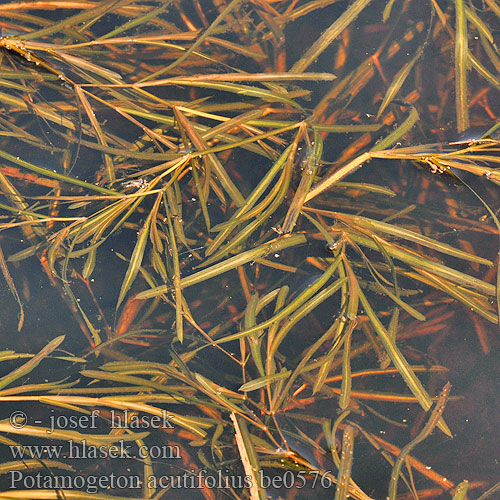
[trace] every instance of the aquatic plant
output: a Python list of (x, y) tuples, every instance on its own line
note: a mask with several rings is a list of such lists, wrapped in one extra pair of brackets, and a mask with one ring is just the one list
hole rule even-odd
[[(95, 2), (10, 2), (1, 6), (0, 134), (1, 244), (0, 261), (5, 281), (19, 307), (19, 338), (26, 334), (27, 296), (18, 291), (18, 281), (31, 276), (22, 266), (36, 260), (70, 316), (65, 337), (43, 332), (45, 346), (36, 354), (20, 354), (21, 347), (9, 345), (0, 359), (10, 364), (0, 382), (0, 402), (27, 415), (59, 415), (63, 424), (51, 429), (30, 418), (0, 423), (6, 450), (45, 440), (103, 451), (90, 461), (49, 460), (23, 448), (26, 457), (0, 465), (3, 474), (21, 469), (29, 478), (44, 470), (47, 483), (34, 487), (10, 487), (0, 498), (121, 498), (122, 486), (99, 483), (98, 490), (89, 491), (89, 477), (109, 478), (112, 471), (141, 479), (133, 498), (179, 498), (179, 489), (161, 477), (205, 478), (196, 488), (204, 498), (267, 498), (268, 480), (283, 497), (322, 495), (369, 500), (382, 481), (392, 500), (404, 487), (418, 499), (447, 492), (456, 499), (466, 498), (468, 483), (455, 484), (409, 453), (433, 432), (451, 436), (445, 412), (450, 391), (444, 367), (410, 351), (407, 342), (439, 331), (459, 303), (472, 312), (483, 351), (488, 353), (491, 341), (479, 318), (498, 326), (498, 218), (490, 199), (500, 182), (497, 110), (491, 96), (498, 92), (499, 55), (492, 33), (500, 11), (495, 0), (485, 0), (482, 10), (469, 1), (431, 2), (423, 10), (418, 2), (356, 0), (349, 4), (332, 0), (170, 1), (135, 2), (120, 0)], [(427, 423), (415, 434), (389, 410), (397, 403), (419, 405)], [(385, 463), (386, 478), (366, 480), (367, 463), (355, 455), (358, 445), (372, 462)], [(55, 484), (61, 470), (86, 479), (82, 488)], [(400, 433), (395, 445), (374, 432), (374, 421)], [(416, 201), (407, 202), (408, 174), (420, 176)], [(478, 136), (451, 140), (477, 122), (486, 127)], [(113, 460), (116, 443), (131, 445), (126, 460)], [(219, 473), (230, 483), (211, 487), (207, 479)], [(160, 443), (173, 455), (159, 458), (150, 452)], [(449, 231), (459, 236), (462, 248), (445, 240)], [(26, 383), (27, 377), (47, 378), (43, 383)], [(248, 482), (233, 484), (228, 479), (245, 476)], [(425, 74), (434, 70), (431, 92)], [(473, 238), (481, 238), (481, 248), (472, 248)], [(98, 426), (85, 427), (97, 414)], [(319, 32), (311, 18), (325, 23)], [(471, 193), (473, 202), (457, 204)], [(154, 427), (152, 417), (166, 420)], [(124, 425), (112, 426), (118, 416)]]

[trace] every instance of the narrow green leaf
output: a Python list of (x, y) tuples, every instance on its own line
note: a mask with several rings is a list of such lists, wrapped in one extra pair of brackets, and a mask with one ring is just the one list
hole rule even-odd
[(282, 228), (282, 232), (285, 234), (291, 232), (295, 225), (310, 189), (321, 161), (321, 159), (323, 148), (323, 142), (319, 133), (315, 130), (314, 139), (314, 144), (311, 149), (307, 154), (303, 167), (301, 180), (293, 198), (284, 220)]
[(416, 123), (419, 119), (419, 115), (415, 107), (411, 106), (410, 114), (402, 124), (395, 130), (385, 138), (374, 146), (370, 151), (380, 151), (388, 148), (398, 141), (401, 137), (405, 135)]
[(97, 248), (95, 247), (88, 252), (88, 254), (82, 273), (82, 275), (84, 279), (88, 279), (91, 275), (95, 267), (96, 260)]
[(396, 0), (389, 0), (386, 5), (383, 12), (383, 22), (385, 23), (389, 18), (391, 14), (392, 8), (395, 1)]
[[(281, 310), (269, 319), (247, 330), (231, 335), (222, 338), (216, 341), (216, 343), (221, 343), (242, 338), (261, 329), (266, 328), (283, 319), (296, 311), (318, 292), (333, 274), (339, 265), (340, 258), (339, 256), (316, 282), (308, 288)], [(320, 301), (326, 299), (328, 295), (334, 293), (345, 281), (345, 279), (340, 279), (323, 291), (323, 295), (319, 297)], [(280, 329), (276, 336), (275, 340), (278, 343), (272, 345), (278, 345), (280, 341), (276, 340), (278, 337), (280, 339), (287, 334)], [(273, 349), (270, 349), (267, 355), (272, 357)], [(304, 308), (299, 314), (304, 313)], [(310, 308), (312, 303), (308, 303)], [(315, 296), (316, 300), (319, 298)]]
[(232, 0), (224, 9), (201, 36), (197, 37), (196, 41), (185, 53), (169, 65), (143, 79), (142, 81), (151, 80), (164, 73), (171, 70), (181, 63), (187, 58), (199, 47), (203, 44), (207, 37), (213, 33), (214, 31), (223, 21), (243, 0)]
[(465, 7), (466, 15), (470, 22), (474, 24), (481, 35), (482, 35), (492, 44), (494, 43), (494, 39), (492, 34), (489, 28), (486, 24), (476, 13), (473, 9)]
[(21, 300), (14, 282), (10, 274), (1, 246), (0, 247), (0, 267), (3, 275), (13, 296), (17, 303), (19, 307), (18, 327), (18, 331), (21, 331), (24, 321), (24, 309)]
[(250, 434), (245, 421), (240, 417), (232, 412), (231, 417), (235, 430), (237, 445), (246, 475), (251, 478), (250, 485), (250, 496), (251, 500), (267, 500), (268, 497), (261, 483), (262, 475), (257, 453), (254, 448)]
[[(361, 302), (376, 332), (386, 351), (394, 365), (398, 370), (410, 390), (417, 399), (424, 410), (428, 410), (432, 405), (432, 400), (420, 381), (416, 376), (408, 363), (374, 312), (362, 290), (359, 293)], [(441, 417), (438, 423), (439, 428), (448, 436), (452, 437), (451, 431)]]
[(402, 238), (438, 251), (445, 254), (458, 258), (487, 265), (492, 266), (493, 262), (487, 259), (474, 255), (428, 237), (410, 230), (390, 224), (365, 217), (335, 212), (332, 212), (332, 216), (367, 229), (377, 232), (382, 232), (398, 238)]
[(13, 163), (45, 177), (52, 178), (65, 183), (71, 184), (90, 190), (109, 195), (119, 195), (119, 193), (115, 191), (82, 181), (73, 177), (64, 175), (42, 167), (37, 166), (31, 163), (27, 162), (4, 151), (0, 150), (0, 157), (1, 157)]
[(467, 480), (463, 480), (456, 488), (452, 500), (466, 500), (468, 491), (469, 483)]
[(355, 0), (316, 41), (306, 52), (302, 58), (296, 63), (294, 65), (290, 71), (293, 73), (300, 73), (305, 71), (319, 56), (322, 52), (328, 48), (331, 44), (356, 18), (369, 3), (372, 0)]
[[(484, 281), (451, 268), (437, 262), (426, 259), (417, 254), (396, 246), (377, 237), (379, 242), (385, 249), (390, 256), (400, 260), (416, 268), (423, 269), (431, 273), (445, 278), (452, 282), (470, 289), (476, 290), (488, 296), (496, 296), (496, 287)], [(349, 233), (349, 237), (361, 245), (377, 250), (379, 249), (378, 245), (370, 238), (351, 233)]]
[(37, 354), (24, 364), (18, 368), (1, 378), (0, 379), (0, 389), (2, 389), (18, 379), (25, 376), (38, 366), (40, 362), (54, 351), (64, 340), (66, 336), (59, 336), (51, 341)]
[(96, 447), (103, 446), (107, 447), (120, 440), (127, 441), (134, 441), (139, 438), (143, 438), (148, 436), (149, 432), (134, 433), (114, 434), (85, 434), (71, 430), (46, 427), (42, 427), (27, 425), (19, 428), (12, 426), (10, 422), (0, 421), (0, 432), (25, 435), (35, 438), (40, 438), (69, 441), (77, 443), (85, 443)]
[(153, 212), (150, 212), (143, 227), (138, 234), (138, 238), (131, 257), (130, 262), (123, 281), (116, 307), (117, 310), (129, 290), (139, 271), (144, 255), (145, 250), (149, 235), (149, 229)]
[(395, 97), (403, 85), (410, 72), (415, 64), (421, 56), (423, 52), (421, 49), (419, 49), (413, 59), (402, 67), (395, 76), (388, 89), (379, 108), (377, 115), (377, 120), (379, 119), (383, 112), (390, 103)]
[(206, 251), (207, 256), (213, 254), (220, 244), (231, 232), (238, 223), (240, 223), (241, 219), (255, 204), (263, 194), (279, 171), (283, 168), (292, 150), (292, 145), (285, 150), (279, 158), (269, 170), (245, 201), (243, 205), (239, 207), (232, 217), (225, 223), (223, 228), (212, 228), (215, 230), (223, 229), (214, 239), (207, 248)]
[(468, 43), (467, 22), (464, 4), (463, 0), (455, 0), (456, 23), (455, 44), (455, 85), (456, 101), (457, 129), (459, 133), (468, 129), (470, 125), (469, 117), (468, 100), (467, 66), (468, 52)]
[(281, 372), (257, 378), (242, 385), (238, 390), (242, 392), (250, 392), (261, 388), (266, 386), (270, 383), (287, 377), (291, 374), (290, 370), (284, 369)]
[(402, 466), (406, 458), (417, 444), (418, 444), (427, 438), (440, 420), (446, 404), (449, 394), (452, 385), (448, 382), (441, 393), (434, 409), (425, 425), (416, 437), (401, 450), (394, 464), (391, 475), (388, 499), (391, 500), (396, 500), (398, 481)]
[(341, 457), (337, 480), (337, 485), (335, 497), (335, 500), (347, 500), (349, 493), (349, 484), (351, 480), (351, 473), (353, 457), (354, 437), (354, 428), (350, 425), (346, 425), (343, 435)]
[[(300, 234), (287, 237), (281, 237), (266, 243), (260, 246), (237, 255), (208, 268), (181, 279), (181, 287), (185, 288), (199, 283), (229, 271), (237, 267), (259, 259), (270, 253), (278, 252), (287, 248), (300, 245), (306, 243), (307, 240), (304, 234)], [(168, 291), (172, 288), (168, 286), (161, 286), (139, 293), (136, 298), (145, 299), (155, 297)]]

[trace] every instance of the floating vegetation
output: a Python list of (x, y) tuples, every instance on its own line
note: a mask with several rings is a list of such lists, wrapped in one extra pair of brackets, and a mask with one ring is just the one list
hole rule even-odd
[[(452, 324), (472, 323), (483, 357), (498, 347), (500, 298), (498, 194), (500, 154), (498, 103), (500, 57), (493, 36), (500, 12), (495, 0), (438, 2), (386, 1), (223, 0), (52, 2), (9, 2), (0, 7), (2, 34), (0, 41), (0, 264), (5, 285), (1, 390), (2, 498), (102, 499), (219, 498), (356, 498), (462, 498), (496, 487), (483, 475), (462, 477), (432, 461), (436, 448), (446, 449), (454, 432), (449, 408), (468, 395), (449, 387), (449, 368), (439, 362), (442, 341), (461, 346), (461, 333), (450, 340)], [(415, 455), (424, 439), (429, 455)]]

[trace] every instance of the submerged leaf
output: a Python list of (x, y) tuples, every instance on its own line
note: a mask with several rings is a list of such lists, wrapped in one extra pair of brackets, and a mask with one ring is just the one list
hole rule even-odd
[(123, 281), (121, 287), (116, 307), (117, 310), (138, 274), (144, 255), (147, 242), (149, 238), (149, 231), (153, 212), (150, 212), (144, 225), (138, 235), (137, 241), (135, 246)]

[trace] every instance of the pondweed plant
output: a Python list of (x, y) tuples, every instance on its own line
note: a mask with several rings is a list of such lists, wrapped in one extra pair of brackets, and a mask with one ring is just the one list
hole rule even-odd
[[(319, 0), (230, 0), (49, 2), (9, 2), (1, 4), (0, 134), (1, 242), (0, 261), (5, 282), (18, 306), (18, 339), (29, 334), (29, 291), (18, 286), (26, 263), (37, 261), (72, 319), (67, 335), (54, 338), (49, 325), (40, 333), (47, 345), (36, 354), (20, 354), (16, 338), (0, 356), (6, 368), (0, 382), (0, 402), (17, 417), (0, 422), (5, 461), (0, 466), (6, 485), (0, 498), (141, 499), (182, 498), (186, 494), (207, 498), (324, 498), (370, 500), (384, 494), (391, 498), (467, 498), (468, 488), (492, 486), (483, 481), (456, 483), (411, 454), (434, 431), (435, 440), (452, 435), (445, 410), (450, 391), (444, 366), (406, 353), (407, 340), (437, 332), (459, 303), (498, 328), (498, 218), (489, 198), (500, 182), (497, 128), (500, 59), (493, 35), (500, 13), (498, 2), (392, 0), (388, 2)], [(414, 433), (391, 412), (396, 404), (422, 407), (425, 421)], [(452, 181), (443, 194), (448, 210), (435, 209), (425, 197), (443, 178)], [(405, 176), (418, 171), (426, 183), (412, 186), (420, 201), (407, 204), (404, 195)], [(35, 451), (48, 442), (81, 454), (53, 456)], [(372, 170), (399, 169), (399, 176), (379, 183)], [(461, 249), (439, 238), (449, 230), (463, 236)], [(382, 422), (389, 428), (396, 444), (381, 438), (373, 429)], [(455, 198), (471, 190), (477, 203), (458, 206)], [(465, 236), (485, 241), (479, 256)], [(489, 351), (489, 336), (477, 327), (484, 352)], [(368, 471), (374, 462), (382, 473), (370, 478)], [(130, 483), (111, 482), (111, 473)], [(174, 476), (188, 481), (176, 487)]]

